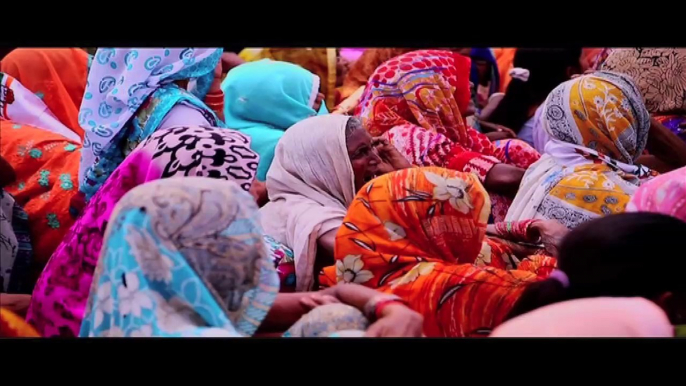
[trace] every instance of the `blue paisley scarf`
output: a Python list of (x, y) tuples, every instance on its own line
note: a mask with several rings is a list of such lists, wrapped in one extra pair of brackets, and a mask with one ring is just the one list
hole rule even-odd
[[(183, 103), (202, 110), (211, 126), (224, 126), (212, 111), (201, 100), (207, 93), (213, 79), (213, 71), (220, 61), (222, 50), (213, 48), (196, 49), (192, 48), (119, 49), (101, 48), (96, 53), (89, 72), (87, 84), (79, 114), (79, 122), (85, 131), (84, 143), (79, 173), (80, 191), (84, 193), (87, 202), (131, 150), (157, 129), (165, 117), (176, 104)], [(191, 91), (183, 90), (174, 81), (190, 79)]]
[(135, 188), (125, 195), (114, 210), (105, 236), (103, 252), (97, 266), (80, 334), (84, 337), (161, 337), (206, 336), (242, 337), (254, 334), (273, 303), (279, 288), (279, 281), (273, 263), (268, 257), (262, 238), (257, 209), (250, 195), (233, 182), (196, 177), (153, 181)]

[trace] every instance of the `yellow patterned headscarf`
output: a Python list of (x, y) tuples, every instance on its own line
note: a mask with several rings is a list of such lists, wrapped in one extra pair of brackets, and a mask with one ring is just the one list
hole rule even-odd
[(613, 159), (631, 165), (642, 153), (646, 145), (650, 124), (650, 118), (640, 93), (631, 78), (622, 74), (602, 71), (576, 78), (562, 84), (552, 91), (545, 103), (544, 110), (545, 117), (542, 123), (544, 128), (553, 140), (586, 148)]

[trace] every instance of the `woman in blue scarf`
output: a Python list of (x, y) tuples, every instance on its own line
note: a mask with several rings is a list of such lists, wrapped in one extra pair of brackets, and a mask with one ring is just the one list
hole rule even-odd
[(231, 70), (222, 83), (221, 87), (225, 95), (224, 114), (227, 127), (238, 130), (252, 137), (252, 148), (261, 156), (257, 172), (257, 179), (265, 182), (267, 172), (272, 162), (276, 145), (286, 129), (298, 122), (311, 116), (329, 113), (323, 101), (324, 96), (320, 91), (320, 78), (299, 66), (289, 63), (266, 59), (241, 65)]
[(269, 332), (294, 336), (330, 336), (335, 332), (352, 330), (368, 336), (421, 336), (422, 317), (408, 308), (396, 297), (354, 284), (339, 285), (318, 293), (300, 293), (278, 294), (279, 282), (277, 273), (264, 245), (256, 206), (249, 195), (236, 182), (196, 177), (157, 180), (134, 188), (121, 199), (112, 213), (105, 235), (103, 252), (95, 270), (92, 287), (80, 333), (81, 337), (244, 337)]

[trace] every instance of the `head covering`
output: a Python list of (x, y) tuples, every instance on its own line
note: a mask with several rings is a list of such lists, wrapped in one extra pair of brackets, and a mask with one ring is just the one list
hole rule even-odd
[[(247, 63), (232, 69), (222, 83), (225, 99), (224, 115), (227, 127), (245, 132), (253, 138), (252, 148), (260, 154), (261, 160), (258, 170), (258, 179), (264, 181), (273, 158), (275, 146), (285, 130), (301, 120), (317, 114), (313, 107), (320, 85), (319, 77), (294, 64), (265, 59), (260, 61)], [(319, 113), (327, 112), (323, 103)]]
[(464, 143), (468, 140), (467, 130), (462, 118), (461, 111), (466, 111), (471, 99), (471, 93), (469, 85), (470, 59), (450, 51), (424, 50), (410, 52), (390, 60), (378, 67), (370, 79), (359, 107), (358, 111), (371, 135), (380, 135), (396, 126), (409, 123), (418, 125), (430, 130), (444, 135), (454, 142)]
[(663, 310), (652, 302), (643, 298), (586, 298), (562, 302), (543, 307), (508, 321), (497, 328), (490, 337), (638, 337), (649, 338), (674, 337), (674, 330)]
[(415, 49), (411, 48), (367, 48), (361, 55), (351, 66), (343, 81), (343, 85), (338, 90), (341, 100), (346, 99), (358, 90), (358, 88), (365, 86), (370, 78), (378, 67), (383, 63), (395, 57)]
[(511, 80), (509, 73), (512, 68), (517, 48), (492, 48), (493, 52), (497, 62), (499, 71), (500, 79), (500, 92), (505, 92)]
[(26, 318), (45, 336), (77, 336), (94, 269), (101, 251), (103, 236), (114, 207), (127, 192), (139, 185), (158, 179), (198, 176), (235, 181), (246, 191), (250, 189), (259, 158), (250, 148), (250, 138), (234, 130), (199, 127), (180, 127), (156, 132), (131, 153), (89, 203), (53, 255), (36, 285)]
[(644, 150), (650, 126), (649, 116), (636, 87), (628, 76), (609, 72), (596, 72), (567, 81), (553, 90), (544, 103), (540, 124), (550, 138), (545, 147), (546, 154), (528, 169), (523, 179), (518, 193), (506, 217), (507, 222), (535, 218), (555, 218), (571, 228), (589, 219), (609, 214), (623, 212), (627, 202), (640, 183), (652, 178), (654, 172), (634, 163)]
[(352, 282), (398, 295), (425, 318), (424, 331), (427, 336), (470, 336), (479, 334), (477, 330), (491, 328), (506, 316), (526, 283), (537, 280), (535, 273), (498, 269), (512, 266), (509, 254), (498, 254), (491, 243), (484, 240), (490, 208), (488, 194), (474, 174), (433, 167), (406, 169), (383, 175), (366, 184), (357, 194), (336, 237), (335, 265), (325, 268), (320, 283), (332, 285), (338, 282)]
[(347, 150), (345, 131), (346, 125), (350, 117), (338, 115), (328, 115), (309, 118), (298, 123), (286, 131), (276, 147), (276, 153), (266, 181), (270, 202), (262, 208), (262, 223), (266, 233), (293, 249), (295, 255), (296, 287), (297, 291), (307, 291), (314, 282), (312, 270), (314, 266), (316, 255), (316, 242), (319, 236), (339, 227), (355, 194), (354, 179), (352, 167)]
[(500, 78), (498, 65), (492, 50), (489, 48), (471, 48), (470, 57), (472, 60), (470, 80), (476, 87), (480, 86), (478, 68), (476, 62), (480, 60), (487, 62), (490, 66), (490, 71), (489, 77), (490, 77), (488, 93), (487, 97), (499, 91), (500, 89)]
[[(92, 181), (81, 186), (83, 192), (90, 198), (122, 160), (120, 146), (132, 146), (125, 141), (134, 142), (133, 147), (155, 131), (166, 115), (177, 103), (183, 102), (207, 111), (209, 115), (213, 115), (201, 100), (205, 96), (214, 77), (213, 72), (221, 58), (222, 50), (215, 48), (158, 48), (152, 49), (114, 48), (99, 48), (92, 63), (79, 114), (79, 122), (85, 131), (84, 145), (79, 177), (83, 182), (88, 170), (94, 175), (89, 177)], [(132, 120), (142, 106), (152, 111), (129, 130)], [(176, 86), (173, 81), (191, 79), (192, 92), (188, 93)], [(157, 99), (154, 103), (145, 104), (150, 98)]]
[(686, 114), (686, 48), (624, 48), (612, 50), (602, 66), (603, 70), (612, 71), (625, 74), (631, 77), (645, 99), (645, 105), (649, 112), (657, 115), (672, 114)]
[[(64, 138), (77, 144), (81, 144), (81, 137), (77, 132), (81, 129), (75, 130), (64, 125), (50, 110), (40, 97), (29, 90), (13, 77), (0, 71), (0, 120), (3, 127), (14, 125), (26, 125), (36, 127), (48, 132), (60, 135)], [(3, 134), (3, 141), (7, 137)]]
[(49, 109), (60, 122), (77, 134), (79, 141), (83, 136), (83, 130), (78, 123), (78, 112), (85, 89), (88, 72), (89, 55), (84, 50), (75, 48), (17, 48), (0, 61), (0, 71), (12, 76), (45, 103)]
[(254, 334), (276, 298), (279, 282), (274, 266), (267, 256), (257, 215), (257, 207), (250, 195), (233, 182), (194, 177), (156, 181), (142, 185), (127, 193), (117, 205), (112, 215), (113, 223), (107, 229), (104, 241), (106, 247), (98, 264), (79, 337), (179, 337), (183, 336), (226, 337), (250, 336)]
[(325, 97), (323, 105), (328, 106), (328, 109), (333, 109), (336, 97), (335, 92), (337, 76), (337, 60), (338, 54), (336, 48), (264, 48), (260, 53), (259, 57), (273, 60), (293, 63), (303, 68), (316, 75), (320, 80), (319, 88)]
[(644, 184), (636, 191), (626, 209), (627, 212), (649, 212), (666, 214), (680, 219), (686, 222), (686, 167), (681, 168), (659, 176)]
[(0, 292), (14, 294), (31, 294), (33, 287), (33, 282), (29, 275), (29, 268), (33, 258), (30, 234), (28, 224), (28, 217), (26, 213), (4, 189), (0, 189), (0, 268)]
[(622, 48), (611, 50), (607, 58), (602, 65), (603, 69), (623, 73), (633, 78), (642, 94), (648, 111), (659, 121), (686, 142), (686, 48), (638, 48), (634, 49)]

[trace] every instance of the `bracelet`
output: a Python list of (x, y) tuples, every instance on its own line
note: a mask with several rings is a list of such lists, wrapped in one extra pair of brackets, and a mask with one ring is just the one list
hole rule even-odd
[(370, 300), (367, 303), (364, 307), (364, 313), (367, 318), (371, 321), (377, 320), (381, 315), (381, 313), (386, 306), (392, 303), (400, 303), (404, 305), (408, 304), (402, 299), (399, 296), (387, 294), (382, 294), (374, 297)]

